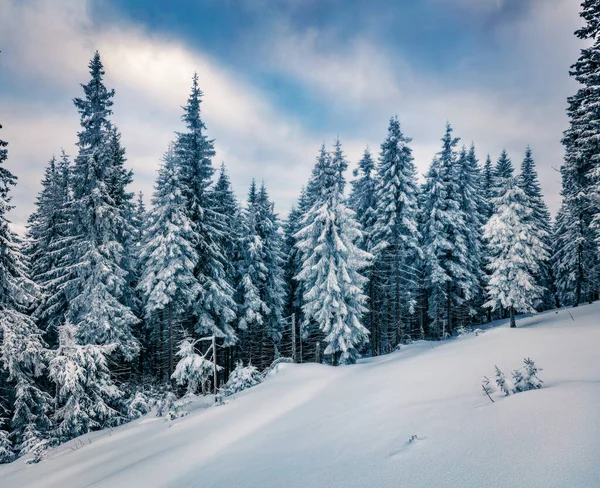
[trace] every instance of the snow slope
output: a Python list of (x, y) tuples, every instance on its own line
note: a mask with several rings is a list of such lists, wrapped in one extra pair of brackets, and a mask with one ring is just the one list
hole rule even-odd
[[(0, 468), (1, 488), (142, 487), (260, 488), (471, 487), (600, 487), (600, 303), (570, 310), (574, 321), (566, 310), (518, 319), (519, 328), (510, 330), (504, 323), (479, 336), (471, 335), (442, 343), (419, 342), (393, 354), (364, 361), (357, 365), (335, 368), (315, 364), (283, 365), (277, 374), (223, 406), (198, 409), (185, 418), (170, 422), (150, 415), (117, 429), (85, 435), (52, 451), (39, 465), (26, 465), (23, 459)], [(495, 363), (507, 374), (521, 365), (523, 357), (531, 357), (543, 370), (540, 375), (545, 388), (508, 397), (494, 396), (495, 404), (482, 394), (481, 381), (484, 375), (493, 378)], [(415, 434), (418, 440), (407, 442)]]

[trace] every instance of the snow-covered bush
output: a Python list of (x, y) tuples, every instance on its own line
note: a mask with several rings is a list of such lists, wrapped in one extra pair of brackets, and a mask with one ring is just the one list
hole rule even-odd
[(543, 383), (537, 376), (538, 371), (542, 371), (542, 369), (537, 367), (534, 362), (529, 358), (525, 358), (523, 367), (513, 372), (513, 376), (515, 385), (514, 386), (515, 392), (522, 392), (542, 388)]
[[(196, 353), (195, 348), (196, 342), (186, 338), (180, 343), (180, 347), (177, 354), (182, 358), (178, 363), (172, 376), (176, 381), (178, 385), (182, 385), (187, 384), (187, 395), (191, 394), (195, 394), (199, 386), (207, 382), (214, 374), (215, 364), (204, 356)], [(222, 369), (217, 366), (218, 370)]]
[[(506, 396), (520, 392), (542, 388), (543, 382), (537, 377), (537, 373), (543, 369), (537, 367), (532, 359), (526, 358), (524, 361), (524, 366), (519, 369), (512, 372), (513, 380), (506, 378), (504, 373), (495, 365), (495, 381), (497, 388)], [(489, 395), (492, 390), (489, 383), (489, 379), (485, 376), (485, 380), (482, 386), (485, 393)]]
[(263, 376), (254, 366), (250, 365), (244, 367), (242, 362), (240, 360), (237, 364), (235, 369), (230, 374), (227, 382), (222, 390), (222, 396), (229, 396), (254, 386), (262, 382)]
[(496, 384), (501, 391), (507, 396), (514, 393), (514, 386), (511, 381), (506, 379), (504, 373), (495, 365), (496, 375)]
[(0, 418), (0, 464), (11, 462), (15, 458), (12, 449), (12, 445), (10, 440), (8, 431), (1, 429), (3, 419)]
[(169, 416), (169, 412), (174, 410), (177, 399), (176, 395), (168, 388), (164, 393), (158, 400), (156, 404), (156, 416), (163, 417)]
[(95, 429), (117, 424), (121, 419), (119, 413), (112, 406), (123, 395), (112, 381), (108, 367), (106, 356), (114, 351), (115, 345), (106, 346), (91, 344), (82, 345), (77, 342), (78, 329), (76, 325), (68, 322), (58, 328), (59, 336), (59, 347), (54, 353), (49, 365), (49, 376), (56, 386), (57, 409), (54, 416), (57, 423), (56, 436), (61, 440), (68, 440)]
[(151, 402), (147, 395), (140, 391), (137, 391), (133, 397), (129, 401), (127, 405), (127, 417), (131, 419), (136, 419), (146, 414), (150, 411), (151, 406)]

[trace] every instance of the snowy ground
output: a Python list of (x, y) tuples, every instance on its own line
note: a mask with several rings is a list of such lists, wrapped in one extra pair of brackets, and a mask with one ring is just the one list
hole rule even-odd
[[(574, 320), (563, 310), (518, 320), (519, 328), (511, 330), (505, 325), (443, 343), (420, 342), (388, 356), (367, 360), (355, 366), (335, 368), (315, 364), (285, 365), (263, 384), (242, 393), (225, 406), (199, 408), (184, 418), (170, 422), (150, 415), (117, 429), (85, 435), (52, 451), (40, 465), (26, 465), (23, 459), (0, 468), (1, 488), (142, 487), (260, 488), (477, 487), (600, 487), (600, 303), (571, 310)], [(523, 357), (531, 357), (544, 371), (540, 372), (545, 388), (508, 397), (495, 396), (495, 404), (482, 394), (482, 376), (493, 377), (495, 363), (507, 373), (521, 366)], [(407, 442), (415, 434), (417, 441)]]

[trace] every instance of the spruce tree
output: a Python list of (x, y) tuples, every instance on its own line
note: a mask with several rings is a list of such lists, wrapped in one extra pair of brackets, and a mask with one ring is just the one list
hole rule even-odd
[(375, 256), (371, 278), (371, 301), (372, 340), (377, 344), (372, 347), (375, 354), (383, 354), (391, 351), (394, 347), (411, 334), (411, 316), (415, 313), (417, 284), (417, 261), (422, 256), (419, 244), (420, 234), (418, 228), (418, 194), (416, 170), (410, 146), (411, 139), (403, 135), (397, 116), (390, 119), (386, 138), (381, 146), (377, 174), (374, 219), (371, 238), (372, 244), (371, 250)]
[(169, 149), (164, 156), (157, 177), (148, 226), (145, 231), (140, 257), (142, 271), (138, 287), (143, 297), (145, 316), (148, 324), (157, 328), (153, 332), (155, 353), (160, 356), (165, 351), (168, 358), (167, 379), (173, 374), (175, 363), (176, 326), (195, 301), (200, 291), (200, 287), (194, 273), (195, 268), (199, 259), (195, 245), (197, 238), (193, 225), (187, 214), (186, 202), (182, 191), (178, 166), (173, 152)]
[(235, 317), (234, 291), (226, 278), (224, 251), (220, 244), (226, 229), (222, 225), (211, 186), (213, 173), (212, 158), (215, 154), (213, 141), (207, 138), (200, 108), (202, 93), (198, 86), (198, 75), (194, 74), (192, 81), (192, 88), (182, 118), (187, 130), (178, 134), (174, 148), (186, 211), (196, 237), (195, 247), (198, 258), (195, 269), (195, 276), (201, 289), (194, 307), (195, 320), (194, 329), (198, 335), (212, 335), (222, 340), (225, 346), (234, 344), (237, 339), (231, 323)]
[(429, 315), (432, 320), (432, 328), (438, 337), (442, 337), (453, 332), (457, 308), (472, 299), (477, 289), (478, 279), (470, 262), (467, 217), (461, 205), (461, 193), (459, 181), (460, 174), (455, 148), (459, 140), (452, 137), (452, 128), (447, 123), (445, 135), (442, 139), (442, 149), (431, 164), (423, 194), (423, 248), (429, 292)]
[(239, 326), (244, 332), (243, 348), (246, 361), (260, 368), (268, 366), (277, 355), (278, 346), (282, 336), (285, 293), (283, 274), (283, 258), (281, 253), (282, 241), (278, 231), (278, 221), (264, 185), (257, 192), (254, 180), (250, 189), (247, 208), (244, 214), (244, 236), (242, 242), (240, 269), (240, 303)]
[[(563, 205), (560, 216), (563, 221), (559, 224), (557, 220), (555, 240), (557, 244), (553, 260), (559, 294), (567, 305), (577, 306), (583, 301), (597, 299), (600, 288), (600, 257), (596, 240), (600, 234), (600, 226), (594, 224), (600, 219), (600, 201), (597, 190), (600, 184), (600, 161), (598, 157), (598, 142), (600, 135), (600, 122), (599, 97), (600, 79), (597, 74), (600, 67), (600, 38), (598, 30), (598, 19), (600, 15), (600, 4), (595, 1), (587, 0), (582, 3), (581, 16), (586, 24), (574, 33), (578, 38), (586, 41), (587, 47), (581, 49), (579, 58), (571, 68), (570, 74), (581, 85), (575, 94), (568, 98), (567, 114), (570, 120), (569, 128), (564, 132), (565, 159), (561, 168)], [(566, 222), (565, 218), (574, 219), (576, 222)]]
[(517, 178), (507, 178), (503, 191), (493, 200), (494, 214), (484, 229), (484, 235), (488, 241), (492, 256), (488, 264), (491, 274), (488, 285), (489, 301), (484, 305), (494, 310), (501, 306), (510, 312), (510, 327), (516, 327), (515, 314), (519, 312), (528, 313), (535, 313), (535, 306), (543, 292), (543, 287), (537, 284), (535, 277), (540, 271), (538, 260), (549, 258), (543, 242), (538, 236), (532, 218), (533, 211), (527, 196), (519, 186)]
[(119, 354), (128, 362), (139, 354), (139, 344), (131, 331), (139, 321), (127, 304), (130, 285), (126, 259), (126, 251), (123, 246), (123, 230), (127, 227), (125, 210), (119, 201), (122, 181), (115, 173), (120, 173), (122, 167), (115, 159), (115, 132), (109, 120), (112, 110), (114, 90), (108, 90), (103, 83), (104, 69), (97, 51), (89, 65), (91, 80), (83, 86), (84, 98), (74, 98), (74, 103), (80, 114), (82, 128), (78, 135), (78, 152), (73, 170), (73, 204), (75, 220), (72, 231), (76, 238), (72, 249), (73, 261), (67, 265), (77, 273), (68, 285), (70, 302), (67, 316), (77, 329), (82, 344), (114, 344)]
[(69, 303), (68, 284), (76, 278), (76, 271), (70, 267), (72, 260), (72, 251), (78, 238), (74, 225), (75, 216), (72, 195), (72, 164), (63, 149), (60, 158), (54, 166), (50, 165), (42, 183), (43, 187), (36, 203), (36, 209), (29, 219), (27, 254), (31, 267), (31, 278), (40, 287), (41, 293), (39, 302), (34, 314), (52, 347), (57, 343), (56, 327), (64, 322)]
[(76, 325), (67, 322), (58, 327), (59, 343), (49, 364), (49, 376), (56, 386), (56, 405), (55, 420), (57, 424), (56, 434), (60, 441), (65, 441), (99, 428), (116, 425), (120, 422), (119, 412), (112, 407), (120, 397), (121, 393), (111, 380), (106, 358), (116, 349), (116, 344), (102, 345), (91, 344), (81, 345), (78, 339), (80, 335)]
[[(10, 228), (7, 213), (12, 209), (10, 190), (16, 183), (17, 178), (2, 165), (7, 159), (7, 143), (0, 139), (0, 339), (0, 364), (4, 373), (0, 376), (0, 385), (4, 391), (1, 399), (3, 411), (12, 413), (10, 425), (14, 448), (21, 454), (42, 448), (48, 441), (51, 429), (51, 423), (47, 415), (51, 406), (51, 397), (36, 384), (36, 378), (41, 376), (45, 368), (45, 344), (42, 338), (42, 333), (28, 313), (37, 298), (37, 289), (28, 277), (27, 263), (18, 244), (18, 238)], [(0, 433), (0, 444), (6, 460), (9, 456), (5, 451), (9, 445), (5, 433)]]
[(366, 267), (371, 256), (356, 245), (362, 234), (351, 210), (346, 207), (341, 190), (342, 176), (340, 170), (344, 165), (339, 141), (336, 145), (337, 155), (327, 161), (327, 165), (322, 168), (321, 193), (301, 222), (302, 228), (296, 235), (299, 241), (296, 246), (301, 250), (303, 259), (302, 270), (295, 278), (303, 283), (304, 293), (303, 313), (305, 321), (312, 320), (320, 327), (325, 337), (326, 346), (324, 353), (332, 357), (332, 364), (352, 363), (357, 359), (359, 348), (368, 341), (368, 331), (361, 323), (361, 316), (365, 311), (366, 297), (362, 291), (366, 278), (360, 274), (360, 270)]
[(464, 326), (469, 325), (472, 317), (477, 313), (476, 307), (480, 307), (483, 302), (482, 243), (482, 228), (486, 222), (485, 213), (486, 209), (481, 186), (481, 176), (475, 152), (474, 143), (468, 151), (463, 147), (460, 152), (458, 160), (458, 185), (460, 208), (464, 217), (466, 229), (467, 263), (474, 288), (471, 302), (466, 301), (462, 304), (459, 319)]
[(507, 180), (514, 176), (514, 168), (506, 150), (503, 150), (494, 167), (493, 176), (493, 185), (492, 197), (496, 197), (503, 193)]
[(544, 294), (540, 303), (535, 306), (539, 310), (552, 308), (554, 305), (554, 300), (552, 294), (552, 277), (549, 256), (552, 243), (551, 240), (551, 222), (550, 213), (544, 201), (540, 184), (532, 155), (531, 148), (527, 146), (524, 159), (521, 165), (520, 173), (518, 180), (519, 186), (523, 190), (529, 201), (528, 205), (531, 209), (531, 214), (529, 218), (532, 224), (538, 238), (543, 244), (547, 258), (537, 257), (539, 272), (536, 276), (537, 283), (544, 288)]

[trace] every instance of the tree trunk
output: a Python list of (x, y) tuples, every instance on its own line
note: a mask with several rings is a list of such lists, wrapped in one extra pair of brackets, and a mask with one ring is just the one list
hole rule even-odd
[(515, 313), (514, 307), (510, 307), (510, 327), (512, 328), (516, 328), (516, 324)]

